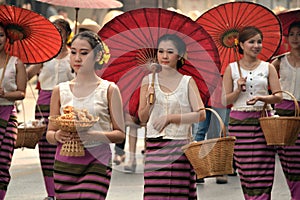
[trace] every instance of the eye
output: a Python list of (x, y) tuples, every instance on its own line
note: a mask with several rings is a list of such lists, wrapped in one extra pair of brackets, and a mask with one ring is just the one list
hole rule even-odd
[(81, 53), (82, 55), (86, 55), (90, 52), (84, 51), (82, 51)]
[(163, 53), (163, 50), (158, 50), (159, 53)]

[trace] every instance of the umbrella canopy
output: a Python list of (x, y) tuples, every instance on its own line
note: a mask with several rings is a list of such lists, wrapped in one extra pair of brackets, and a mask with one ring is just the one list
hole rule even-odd
[(6, 28), (9, 41), (7, 44), (6, 49), (10, 55), (16, 56), (21, 59), (24, 63), (28, 64), (39, 63), (47, 61), (51, 59), (56, 56), (59, 52), (61, 48), (62, 44), (62, 39), (60, 34), (58, 30), (50, 21), (39, 14), (29, 10), (13, 6), (1, 5), (0, 8), (0, 22), (3, 23)]
[(227, 3), (221, 4), (203, 13), (196, 21), (198, 23), (211, 35), (218, 48), (222, 67), (221, 73), (223, 74), (229, 63), (236, 61), (235, 46), (235, 39), (237, 39), (239, 31), (246, 26), (254, 26), (260, 29), (263, 34), (263, 49), (258, 57), (262, 60), (267, 61), (275, 54), (281, 42), (281, 29), (280, 22), (276, 15), (269, 9), (259, 4), (248, 2), (231, 2)]
[(97, 9), (112, 8), (118, 8), (123, 6), (124, 5), (120, 2), (116, 0), (36, 0), (38, 1), (54, 5), (67, 7), (71, 7), (75, 8), (76, 15), (75, 18), (75, 35), (77, 31), (78, 13), (79, 9), (82, 8), (90, 8), (94, 9), (99, 8)]
[[(103, 78), (117, 83), (121, 91), (125, 108), (130, 111), (128, 103), (132, 96), (138, 96), (133, 94), (140, 87), (143, 77), (150, 73), (149, 64), (156, 61), (156, 49), (158, 38), (165, 34), (176, 34), (187, 44), (187, 57), (184, 65), (179, 71), (184, 74), (193, 76), (197, 84), (204, 102), (208, 100), (210, 94), (215, 88), (215, 82), (220, 76), (220, 63), (217, 49), (212, 39), (206, 31), (198, 24), (189, 18), (181, 14), (163, 9), (157, 8), (143, 8), (126, 12), (116, 17), (110, 21), (100, 30), (98, 34), (109, 48), (111, 55), (111, 59), (103, 69), (96, 73)], [(138, 102), (138, 100), (130, 100), (134, 102)]]
[(281, 23), (282, 27), (283, 36), (288, 36), (288, 29), (291, 24), (296, 21), (300, 21), (300, 8), (298, 8), (296, 9), (286, 10), (278, 13), (277, 15)]
[(289, 51), (290, 49), (288, 42), (286, 39), (286, 38), (288, 35), (288, 31), (289, 27), (293, 22), (300, 21), (300, 10), (298, 7), (297, 9), (285, 10), (278, 13), (277, 15), (280, 21), (281, 22), (283, 35), (282, 36), (282, 42), (279, 49), (278, 50), (276, 55), (280, 55)]

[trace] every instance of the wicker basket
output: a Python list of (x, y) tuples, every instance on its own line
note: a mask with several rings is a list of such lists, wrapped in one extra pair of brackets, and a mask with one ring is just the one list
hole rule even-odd
[(42, 126), (32, 127), (25, 127), (27, 126), (18, 127), (17, 139), (16, 141), (15, 148), (22, 148), (24, 147), (34, 149), (36, 145), (46, 130), (46, 125), (40, 125)]
[(60, 155), (67, 156), (83, 156), (85, 155), (84, 146), (81, 141), (79, 135), (78, 137), (78, 132), (82, 131), (86, 131), (94, 125), (99, 119), (99, 118), (94, 119), (96, 120), (90, 121), (84, 121), (64, 120), (58, 120), (59, 115), (54, 115), (56, 116), (50, 116), (49, 119), (52, 123), (60, 129), (67, 132), (71, 132), (72, 136), (72, 140), (64, 143), (60, 151)]
[[(189, 144), (182, 147), (185, 154), (189, 160), (194, 169), (196, 173), (198, 178), (212, 177), (213, 176), (231, 174), (233, 173), (233, 153), (234, 149), (235, 137), (226, 136), (226, 129), (222, 120), (218, 114), (215, 110), (208, 108), (204, 109), (209, 110), (214, 113), (219, 121), (221, 129), (219, 138), (210, 139), (198, 142), (193, 142)], [(223, 137), (221, 136), (223, 132)]]
[(273, 94), (280, 93), (285, 93), (292, 97), (293, 100), (295, 104), (295, 115), (294, 117), (284, 116), (267, 116), (266, 108), (267, 104), (265, 104), (262, 113), (261, 118), (259, 118), (260, 124), (266, 140), (268, 146), (269, 145), (295, 145), (298, 135), (300, 131), (300, 126), (299, 107), (298, 103), (295, 97), (290, 93), (286, 91), (278, 91), (273, 93)]
[(84, 156), (85, 154), (84, 146), (83, 145), (80, 139), (80, 138), (77, 133), (72, 133), (73, 135), (72, 140), (64, 143), (60, 151), (60, 155), (67, 156), (73, 156), (77, 157)]

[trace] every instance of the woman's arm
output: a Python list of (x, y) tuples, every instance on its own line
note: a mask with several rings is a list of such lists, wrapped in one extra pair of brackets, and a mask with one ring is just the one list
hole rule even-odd
[[(60, 97), (59, 86), (56, 86), (53, 90), (52, 92), (50, 104), (50, 116), (59, 115), (60, 115)], [(46, 136), (47, 141), (51, 144), (56, 144), (57, 142), (58, 141), (63, 142), (61, 141), (62, 137), (58, 135), (60, 134), (59, 131), (49, 119), (48, 127), (47, 131)]]
[(31, 65), (26, 69), (27, 73), (28, 80), (31, 80), (32, 77), (39, 74), (42, 68), (43, 64), (34, 64), (36, 65)]
[(231, 72), (231, 68), (229, 64), (226, 69), (224, 73), (223, 79), (223, 83), (226, 97), (225, 100), (225, 101), (227, 104), (228, 105), (232, 104), (238, 99), (240, 92), (241, 94), (242, 89), (241, 89), (243, 84), (245, 84), (244, 80), (245, 79), (241, 78), (237, 81), (238, 85), (238, 88), (234, 90), (233, 91), (234, 86)]
[(11, 101), (21, 100), (25, 98), (26, 92), (27, 80), (27, 76), (25, 67), (22, 61), (18, 59), (16, 65), (15, 64), (16, 70), (16, 83), (17, 87), (16, 91), (10, 92), (6, 92), (2, 95), (0, 95), (0, 97), (5, 98)]
[(124, 141), (125, 137), (125, 126), (123, 109), (123, 105), (121, 96), (119, 88), (114, 84), (111, 84), (109, 88), (108, 94), (109, 96), (109, 107), (113, 130), (110, 132), (103, 132), (104, 136), (108, 139), (108, 142), (117, 143), (121, 143)]
[[(152, 107), (153, 107), (149, 102), (150, 91), (149, 91), (150, 89), (153, 94), (154, 92), (153, 88), (149, 88), (149, 79), (147, 75), (143, 80), (142, 83), (140, 91), (139, 106), (138, 111), (138, 115), (141, 123), (147, 123), (149, 119)], [(155, 102), (155, 99), (154, 100)]]

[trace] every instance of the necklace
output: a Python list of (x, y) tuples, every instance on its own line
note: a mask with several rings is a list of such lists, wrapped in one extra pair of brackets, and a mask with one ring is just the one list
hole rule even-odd
[(259, 61), (260, 60), (256, 60), (253, 64), (247, 64), (243, 61), (245, 60), (240, 61), (242, 62), (242, 67), (248, 70), (253, 70), (257, 65)]

